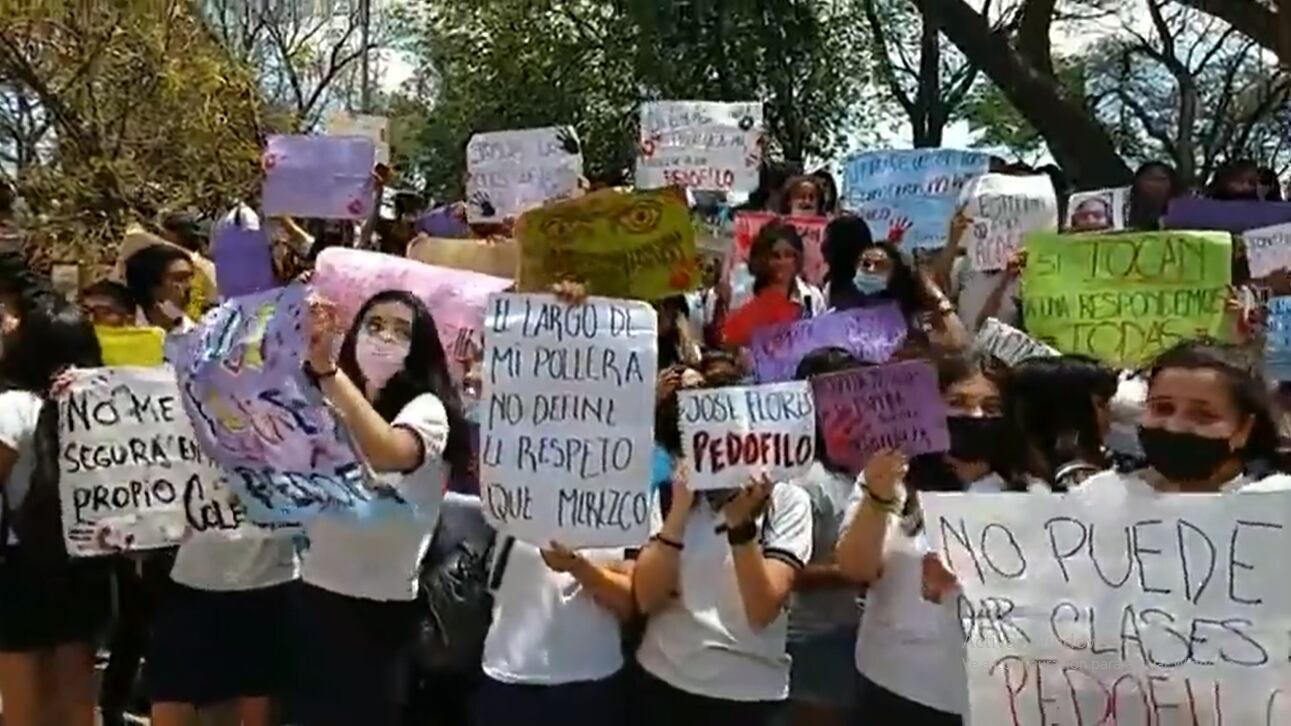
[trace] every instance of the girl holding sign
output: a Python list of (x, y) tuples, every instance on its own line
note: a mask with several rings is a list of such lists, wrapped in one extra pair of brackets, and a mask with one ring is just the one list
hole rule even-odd
[(361, 723), (379, 726), (398, 724), (407, 693), (410, 647), (415, 643), (420, 609), (416, 604), (420, 563), (434, 531), (448, 475), (464, 476), (469, 464), (468, 431), (433, 317), (415, 296), (403, 291), (384, 291), (364, 302), (340, 347), (339, 360), (333, 358), (340, 332), (333, 307), (322, 301), (314, 302), (307, 370), (338, 415), (379, 484), (392, 489), (416, 509), (369, 526), (323, 515), (307, 526), (310, 546), (302, 561), (302, 589), (297, 617), (301, 631), (297, 722), (306, 726)]
[(0, 311), (0, 330), (3, 334), (3, 354), (0, 358), (0, 501), (0, 653), (0, 689), (6, 726), (91, 726), (95, 723), (94, 658), (96, 638), (109, 619), (111, 605), (108, 574), (101, 560), (68, 560), (63, 538), (58, 495), (58, 411), (49, 399), (53, 379), (65, 368), (101, 366), (99, 346), (91, 324), (51, 289), (35, 284), (14, 294), (4, 294)]
[(938, 360), (939, 385), (947, 412), (951, 448), (947, 454), (924, 454), (909, 462), (898, 450), (881, 451), (869, 459), (849, 502), (845, 528), (835, 552), (842, 573), (857, 584), (869, 586), (855, 654), (860, 686), (856, 723), (893, 724), (907, 722), (930, 726), (959, 726), (968, 707), (964, 642), (953, 603), (944, 601), (955, 582), (932, 554), (924, 534), (915, 494), (918, 490), (985, 492), (1002, 492), (1017, 488), (1010, 483), (1011, 469), (997, 451), (1004, 434), (1001, 383), (988, 375), (979, 358), (957, 357)]
[(802, 278), (804, 262), (804, 244), (796, 229), (787, 222), (776, 220), (762, 226), (750, 248), (748, 267), (754, 278), (753, 298), (732, 312), (723, 324), (722, 333), (724, 343), (728, 346), (742, 347), (747, 345), (756, 331), (762, 328), (814, 317), (825, 311), (825, 299), (821, 291)]

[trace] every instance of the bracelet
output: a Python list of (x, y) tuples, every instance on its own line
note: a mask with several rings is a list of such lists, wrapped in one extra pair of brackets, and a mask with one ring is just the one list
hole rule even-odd
[(899, 503), (899, 498), (895, 495), (891, 497), (882, 497), (877, 495), (866, 485), (862, 485), (862, 490), (866, 497), (879, 504), (890, 506), (897, 506)]
[(311, 363), (307, 361), (303, 366), (305, 373), (315, 381), (319, 381), (334, 377), (338, 374), (339, 370), (335, 365), (328, 371), (324, 372), (319, 372), (314, 369)]
[(757, 537), (758, 529), (755, 523), (750, 521), (727, 529), (727, 535), (728, 543), (733, 546), (737, 546), (747, 544), (751, 542)]
[(657, 534), (651, 537), (651, 541), (657, 542), (665, 546), (680, 552), (684, 550), (684, 545), (683, 543), (666, 537), (662, 535)]
[(864, 501), (868, 501), (873, 507), (881, 512), (897, 515), (901, 515), (902, 502), (895, 497), (891, 498), (882, 498), (872, 493), (867, 487), (863, 487), (864, 497)]

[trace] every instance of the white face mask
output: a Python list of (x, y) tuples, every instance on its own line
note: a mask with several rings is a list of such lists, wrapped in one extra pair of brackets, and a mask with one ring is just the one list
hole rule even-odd
[(372, 391), (381, 391), (392, 377), (402, 370), (411, 346), (410, 341), (392, 340), (364, 331), (357, 336), (355, 348), (355, 358), (362, 374)]

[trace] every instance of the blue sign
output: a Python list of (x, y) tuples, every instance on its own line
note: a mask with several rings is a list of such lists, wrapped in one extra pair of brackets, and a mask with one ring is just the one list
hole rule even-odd
[(989, 168), (989, 156), (981, 153), (948, 149), (922, 149), (918, 150), (867, 152), (853, 155), (843, 163), (843, 206), (866, 220), (875, 239), (886, 238), (894, 225), (909, 226), (902, 239), (902, 249), (937, 248), (945, 245), (949, 227), (961, 190), (968, 181), (987, 172)]

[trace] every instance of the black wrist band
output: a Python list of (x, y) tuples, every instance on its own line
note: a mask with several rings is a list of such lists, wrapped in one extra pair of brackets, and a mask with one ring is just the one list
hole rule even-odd
[(665, 546), (680, 552), (684, 550), (684, 544), (678, 541), (669, 538), (662, 535), (656, 534), (651, 539)]
[(729, 544), (736, 546), (751, 543), (757, 536), (757, 527), (755, 523), (751, 522), (746, 522), (735, 527), (728, 528), (726, 533)]
[(876, 494), (867, 486), (863, 486), (862, 488), (865, 495), (879, 504), (889, 506), (895, 506), (898, 504), (898, 500), (896, 496), (890, 497), (882, 497)]
[(329, 378), (335, 377), (339, 371), (338, 367), (334, 366), (328, 371), (324, 372), (319, 372), (315, 370), (310, 362), (306, 361), (303, 365), (303, 369), (307, 376), (316, 382)]

